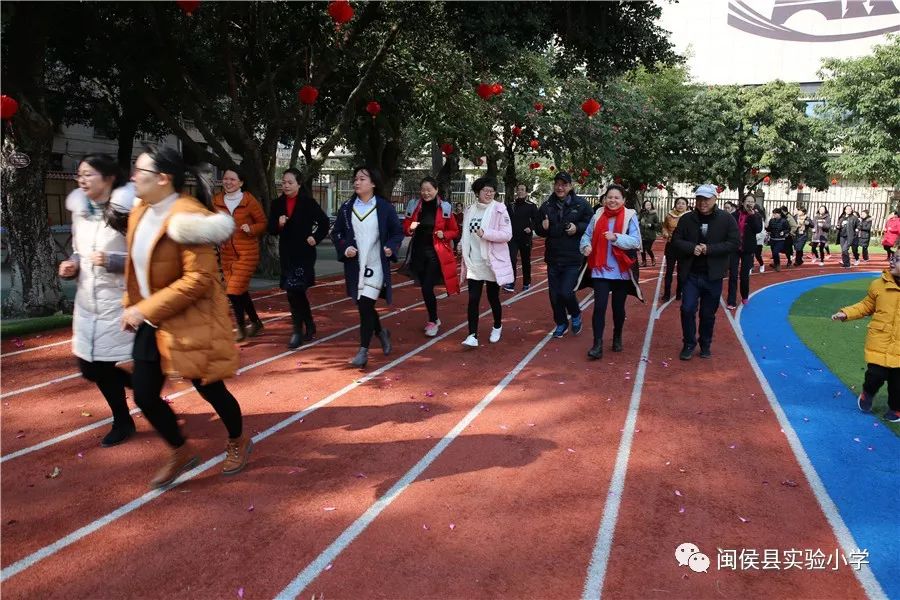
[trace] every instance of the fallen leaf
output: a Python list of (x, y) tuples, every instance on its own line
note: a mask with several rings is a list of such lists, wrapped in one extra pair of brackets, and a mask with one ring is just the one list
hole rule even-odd
[(81, 411), (81, 416), (86, 417), (91, 417), (92, 415), (90, 412), (86, 411)]
[(52, 471), (52, 472), (47, 475), (46, 474), (46, 478), (54, 479), (58, 477), (61, 473), (61, 469), (57, 466)]
[(791, 480), (782, 480), (781, 485), (789, 487), (797, 487), (798, 485), (795, 481)]

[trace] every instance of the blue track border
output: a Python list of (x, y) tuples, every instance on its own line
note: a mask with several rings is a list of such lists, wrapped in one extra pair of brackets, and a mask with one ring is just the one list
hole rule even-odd
[[(877, 415), (863, 415), (856, 406), (856, 393), (846, 387), (798, 337), (788, 319), (790, 308), (801, 295), (814, 288), (860, 278), (875, 279), (876, 273), (850, 273), (818, 276), (771, 285), (753, 294), (751, 302), (739, 310), (736, 317), (746, 343), (792, 430), (856, 544), (868, 550), (871, 570), (886, 597), (900, 600), (900, 516), (900, 440)], [(834, 323), (833, 327), (849, 327), (852, 323)]]

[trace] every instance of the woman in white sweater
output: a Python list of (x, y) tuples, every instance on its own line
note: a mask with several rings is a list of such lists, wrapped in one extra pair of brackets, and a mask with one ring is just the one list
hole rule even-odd
[(60, 277), (77, 278), (72, 345), (83, 376), (96, 384), (111, 408), (113, 419), (112, 429), (102, 440), (101, 445), (107, 447), (122, 443), (134, 433), (135, 427), (125, 399), (125, 387), (131, 387), (131, 377), (126, 371), (116, 366), (116, 362), (130, 360), (134, 336), (132, 332), (121, 330), (120, 323), (123, 310), (124, 271), (127, 254), (125, 236), (128, 215), (134, 203), (135, 194), (132, 184), (124, 185), (124, 177), (113, 157), (101, 154), (90, 154), (80, 162), (76, 179), (79, 187), (67, 196), (66, 206), (72, 213), (72, 235), (73, 255), (59, 266)]

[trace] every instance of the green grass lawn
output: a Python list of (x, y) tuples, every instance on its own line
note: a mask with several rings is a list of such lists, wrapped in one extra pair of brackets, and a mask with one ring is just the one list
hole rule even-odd
[[(839, 283), (829, 284), (813, 289), (798, 298), (790, 309), (789, 320), (798, 336), (827, 366), (839, 379), (856, 393), (861, 391), (866, 367), (863, 351), (869, 318), (845, 322), (832, 322), (829, 316), (843, 307), (855, 303), (864, 297), (872, 279), (864, 278)], [(887, 390), (886, 384), (875, 398), (873, 411), (880, 416), (887, 410)], [(881, 422), (900, 436), (900, 425)]]
[(0, 337), (4, 338), (18, 337), (24, 335), (55, 329), (66, 327), (71, 327), (72, 315), (61, 314), (44, 317), (10, 320), (4, 320), (0, 325)]

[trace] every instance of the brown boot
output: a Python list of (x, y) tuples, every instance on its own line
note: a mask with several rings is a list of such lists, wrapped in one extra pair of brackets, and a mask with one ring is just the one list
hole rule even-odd
[(252, 440), (249, 436), (243, 435), (238, 438), (229, 438), (226, 447), (226, 457), (223, 466), (223, 475), (232, 475), (241, 471), (246, 464), (253, 446)]
[(241, 342), (245, 340), (247, 336), (247, 331), (245, 326), (238, 326), (235, 336), (235, 342)]
[(152, 488), (161, 488), (173, 483), (178, 476), (196, 465), (199, 459), (192, 444), (187, 440), (182, 446), (171, 451), (171, 454), (166, 463), (156, 474), (150, 484)]

